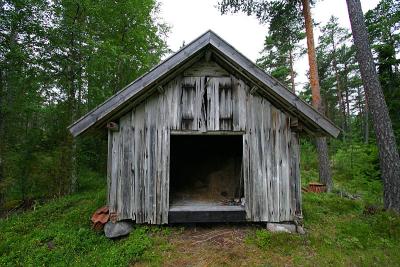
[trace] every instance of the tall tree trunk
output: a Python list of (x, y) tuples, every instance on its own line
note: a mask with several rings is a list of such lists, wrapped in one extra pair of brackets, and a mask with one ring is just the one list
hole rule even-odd
[(291, 87), (293, 93), (295, 93), (295, 75), (294, 68), (293, 57), (293, 53), (292, 49), (290, 49), (289, 54), (289, 59), (290, 71)]
[[(66, 142), (68, 147), (68, 166), (69, 184), (67, 189), (68, 193), (75, 193), (77, 185), (76, 154), (76, 140), (71, 135), (67, 134), (66, 138)], [(75, 97), (76, 91), (76, 83), (75, 70), (69, 65), (67, 68), (67, 75), (68, 97), (68, 119), (69, 123), (73, 123), (76, 119), (76, 110), (77, 102)], [(75, 64), (75, 55), (73, 52), (70, 56), (73, 60)]]
[(345, 92), (346, 104), (346, 111), (345, 116), (348, 134), (349, 134), (350, 143), (351, 143), (352, 135), (351, 119), (350, 108), (349, 90), (348, 85), (348, 68), (347, 64), (344, 64), (344, 68), (343, 75), (344, 75), (343, 88)]
[(333, 56), (332, 65), (335, 75), (336, 82), (337, 96), (339, 108), (342, 119), (343, 141), (344, 139), (345, 141), (345, 132), (347, 129), (347, 123), (346, 116), (345, 107), (342, 94), (341, 86), (338, 68), (337, 69), (336, 50), (336, 46), (334, 37), (332, 32), (332, 34), (331, 39), (332, 37)]
[(362, 101), (363, 97), (362, 95), (361, 86), (357, 86), (357, 104), (360, 123), (360, 131), (362, 138), (363, 136), (364, 143), (368, 144), (368, 133), (367, 134), (366, 130), (368, 131), (368, 121), (366, 121), (367, 115), (368, 117), (367, 110), (365, 102), (363, 105)]
[[(4, 180), (4, 150), (5, 143), (4, 128), (4, 114), (3, 109), (5, 101), (4, 100), (5, 93), (4, 70), (0, 70), (0, 188), (2, 188), (1, 185)], [(0, 211), (3, 206), (4, 200), (4, 194), (3, 190), (0, 189)]]
[(357, 53), (357, 57), (362, 78), (368, 106), (372, 119), (379, 151), (380, 166), (384, 189), (384, 205), (386, 209), (392, 209), (400, 213), (400, 159), (396, 144), (395, 136), (393, 130), (387, 107), (379, 80), (376, 71), (370, 46), (368, 40), (368, 35), (362, 10), (360, 0), (347, 0), (348, 11), (352, 29), (352, 32)]
[[(319, 79), (318, 75), (317, 64), (314, 42), (313, 29), (309, 0), (302, 0), (303, 10), (303, 14), (305, 22), (306, 33), (307, 39), (308, 55), (310, 71), (310, 82), (312, 94), (312, 104), (315, 109), (324, 114), (324, 111), (321, 102)], [(327, 142), (326, 137), (316, 137), (316, 145), (318, 154), (319, 164), (319, 174), (320, 182), (327, 186), (328, 191), (332, 191), (333, 183), (329, 163), (329, 159)]]
[(364, 122), (365, 120), (364, 127), (365, 127), (364, 130), (364, 141), (367, 145), (369, 142), (369, 112), (367, 103), (364, 107)]
[[(73, 29), (71, 32), (70, 47), (70, 57), (72, 61), (72, 67), (68, 66), (67, 77), (69, 88), (70, 95), (69, 100), (69, 122), (72, 123), (78, 119), (78, 113), (80, 109), (80, 105), (82, 90), (82, 62), (80, 54), (79, 39), (79, 35), (75, 36)], [(69, 145), (70, 159), (69, 157), (70, 163), (70, 174), (69, 172), (70, 177), (69, 192), (74, 193), (77, 189), (78, 170), (77, 161), (77, 143), (76, 139), (69, 135), (67, 137), (67, 141)], [(79, 22), (80, 24), (79, 18), (82, 12), (82, 6), (78, 3), (76, 7), (75, 15), (71, 27), (80, 27)], [(78, 93), (78, 96), (75, 95)]]

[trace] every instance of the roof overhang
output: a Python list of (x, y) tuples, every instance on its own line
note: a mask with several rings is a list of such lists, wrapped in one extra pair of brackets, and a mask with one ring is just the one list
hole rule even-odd
[(213, 32), (209, 31), (192, 42), (153, 68), (144, 75), (140, 77), (68, 127), (73, 136), (77, 136), (90, 129), (102, 127), (109, 121), (121, 116), (155, 92), (159, 88), (185, 69), (204, 56), (205, 52), (211, 50), (214, 58), (220, 65), (238, 74), (254, 85), (256, 89), (256, 93), (269, 99), (272, 103), (300, 120), (309, 133), (316, 135), (329, 135), (336, 138), (341, 131), (331, 121), (293, 93), (278, 81), (266, 73), (225, 41)]

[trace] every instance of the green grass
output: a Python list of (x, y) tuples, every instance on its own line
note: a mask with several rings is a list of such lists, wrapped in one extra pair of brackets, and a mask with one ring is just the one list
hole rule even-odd
[(0, 221), (0, 265), (5, 266), (25, 265), (36, 266), (89, 266), (93, 265), (102, 266), (122, 266), (141, 259), (148, 248), (152, 245), (152, 240), (148, 235), (146, 227), (138, 227), (125, 239), (114, 241), (107, 239), (103, 235), (92, 230), (89, 222), (90, 216), (95, 209), (105, 204), (105, 190), (97, 192), (85, 193), (62, 198), (40, 207), (35, 210)]
[[(128, 237), (117, 240), (110, 240), (91, 229), (89, 220), (92, 213), (98, 208), (105, 204), (106, 193), (104, 189), (85, 192), (57, 199), (38, 207), (34, 210), (14, 215), (6, 219), (0, 219), (0, 266), (125, 266), (139, 263), (145, 266), (161, 266), (167, 260), (164, 256), (166, 251), (179, 258), (178, 249), (179, 243), (171, 243), (169, 235), (182, 236), (183, 240), (187, 239), (182, 228), (167, 227), (137, 226)], [(364, 214), (365, 201), (363, 198), (356, 200), (343, 198), (336, 194), (321, 194), (305, 193), (303, 197), (304, 224), (307, 230), (307, 235), (273, 234), (259, 227), (250, 227), (248, 235), (242, 246), (249, 251), (247, 257), (261, 259), (260, 264), (278, 266), (283, 264), (310, 266), (373, 266), (400, 266), (400, 216), (380, 210), (373, 214)]]
[(164, 232), (163, 228), (155, 227), (137, 226), (128, 237), (116, 241), (106, 238), (102, 232), (98, 233), (91, 229), (90, 218), (94, 211), (106, 203), (106, 194), (104, 178), (90, 172), (85, 172), (85, 176), (81, 184), (81, 192), (54, 200), (40, 206), (36, 206), (35, 210), (16, 214), (4, 219), (0, 219), (0, 266), (125, 266), (134, 262), (144, 260), (157, 262), (158, 258), (148, 253), (148, 249), (155, 244), (155, 238), (151, 237), (154, 232)]
[(304, 204), (303, 209), (307, 234), (302, 236), (283, 233), (274, 234), (264, 230), (257, 230), (249, 239), (251, 243), (255, 244), (268, 254), (275, 254), (292, 257), (294, 265), (347, 266), (351, 265), (360, 266), (400, 266), (400, 224), (400, 219), (398, 215), (380, 210), (370, 216), (363, 213), (364, 205), (362, 200), (349, 200), (333, 194), (321, 194), (305, 193), (303, 197)]

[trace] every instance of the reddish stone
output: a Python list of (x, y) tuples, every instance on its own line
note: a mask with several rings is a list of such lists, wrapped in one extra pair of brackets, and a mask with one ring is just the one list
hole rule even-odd
[(99, 230), (103, 229), (104, 225), (108, 222), (110, 217), (109, 214), (109, 210), (107, 206), (105, 206), (100, 208), (92, 215), (92, 216), (91, 220), (93, 224), (93, 228), (97, 230)]
[(319, 193), (326, 192), (326, 185), (320, 183), (312, 182), (308, 184), (308, 186), (307, 191), (310, 192)]

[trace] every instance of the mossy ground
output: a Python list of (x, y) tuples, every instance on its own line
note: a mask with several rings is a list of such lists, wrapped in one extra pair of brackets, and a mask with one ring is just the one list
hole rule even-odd
[(400, 266), (400, 216), (378, 209), (372, 213), (364, 213), (365, 205), (363, 198), (355, 200), (344, 198), (335, 193), (323, 194), (303, 193), (303, 209), (307, 235), (287, 234), (275, 234), (267, 232), (262, 225), (255, 224), (235, 225), (180, 225), (167, 227), (147, 226), (137, 226), (128, 237), (117, 240), (110, 240), (91, 229), (90, 216), (99, 207), (105, 204), (105, 189), (89, 191), (57, 199), (38, 207), (34, 210), (12, 215), (8, 218), (0, 219), (0, 266), (125, 266), (129, 265), (146, 266), (300, 266)]

